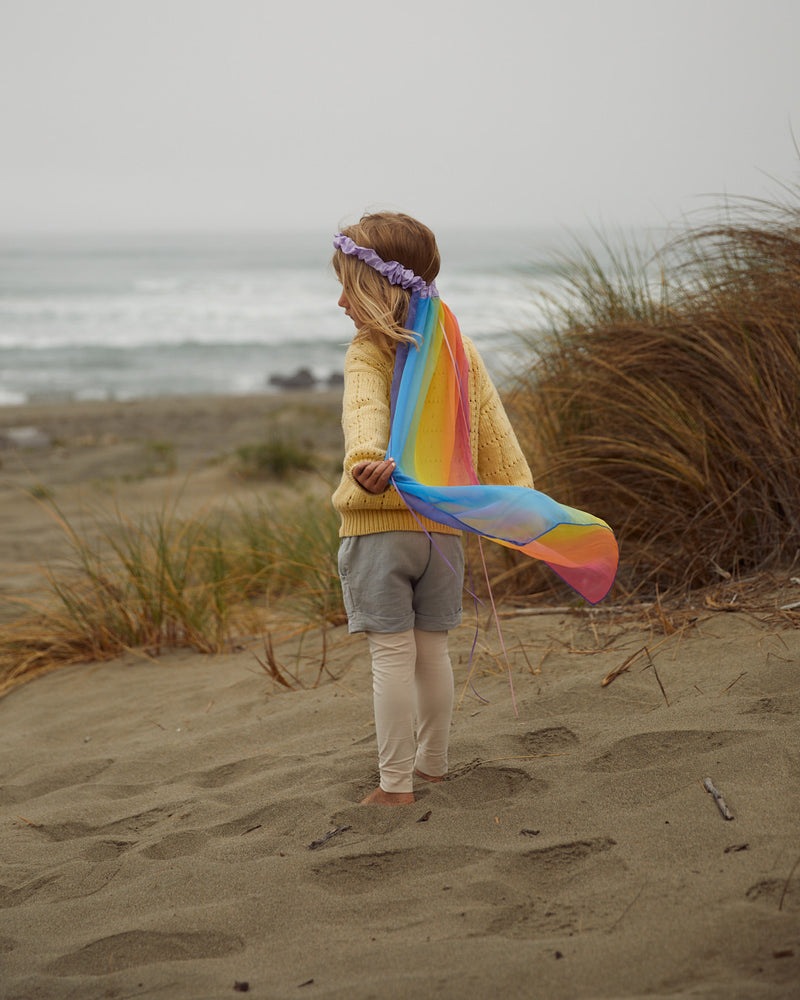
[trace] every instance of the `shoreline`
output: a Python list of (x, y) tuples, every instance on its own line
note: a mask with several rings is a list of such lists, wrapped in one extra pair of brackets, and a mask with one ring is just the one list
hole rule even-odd
[(238, 393), (232, 392), (161, 393), (156, 395), (140, 395), (127, 398), (81, 398), (68, 394), (41, 394), (20, 402), (0, 403), (0, 425), (5, 424), (4, 414), (21, 414), (32, 409), (47, 411), (61, 407), (69, 408), (140, 405), (150, 402), (197, 402), (205, 400), (247, 400), (270, 399), (276, 396), (291, 399), (298, 397), (324, 395), (341, 391), (342, 387), (336, 375), (331, 375), (329, 379), (315, 379), (308, 383), (299, 371), (290, 376), (280, 376), (273, 382), (266, 381), (263, 390)]

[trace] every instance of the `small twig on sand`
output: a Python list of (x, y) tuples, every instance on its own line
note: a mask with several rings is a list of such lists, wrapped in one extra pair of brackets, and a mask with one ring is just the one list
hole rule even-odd
[(614, 930), (634, 905), (642, 894), (647, 884), (646, 882), (639, 890), (636, 895), (628, 904), (622, 912), (608, 929), (608, 933)]
[(308, 849), (312, 850), (323, 845), (335, 836), (351, 829), (351, 826), (340, 826), (330, 831), (321, 838), (312, 842), (312, 843), (308, 845)]
[(648, 664), (653, 670), (654, 674), (667, 706), (667, 707), (671, 706), (662, 683), (659, 677), (654, 663), (650, 654), (649, 650), (645, 648), (645, 652), (648, 659)]
[(721, 793), (716, 788), (710, 778), (706, 777), (703, 781), (703, 786), (706, 791), (712, 795), (718, 807), (720, 812), (725, 820), (733, 820), (734, 816), (730, 811)]
[(743, 677), (747, 674), (747, 671), (743, 671), (728, 685), (721, 691), (717, 697), (721, 697), (721, 695), (727, 692), (731, 688)]
[(648, 655), (664, 644), (675, 638), (680, 642), (685, 632), (692, 628), (695, 628), (711, 616), (704, 618), (693, 618), (678, 629), (672, 631), (650, 647), (644, 646), (639, 649), (635, 652), (622, 664), (607, 674), (600, 684), (605, 687), (620, 674), (627, 670), (631, 663), (643, 653), (647, 651)]
[(788, 876), (782, 892), (778, 908), (780, 911), (783, 906), (784, 899), (787, 893), (789, 884), (796, 870), (800, 864), (800, 857), (797, 858)]
[(40, 828), (43, 824), (36, 823), (18, 814), (17, 813), (17, 818), (21, 820), (25, 823), (34, 828)]
[(601, 682), (601, 686), (604, 687), (611, 683), (614, 679), (629, 668), (630, 664), (636, 660), (642, 653), (646, 651), (646, 647), (641, 647), (627, 658), (622, 664), (607, 674)]
[(528, 657), (524, 643), (519, 642), (517, 649), (522, 653), (531, 674), (536, 674), (541, 672), (541, 660), (538, 667), (534, 669)]

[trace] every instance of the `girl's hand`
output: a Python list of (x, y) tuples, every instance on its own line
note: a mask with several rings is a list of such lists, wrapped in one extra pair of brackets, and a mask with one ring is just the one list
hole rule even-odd
[(379, 461), (363, 461), (356, 464), (351, 471), (354, 478), (362, 488), (373, 494), (381, 494), (388, 488), (391, 477), (396, 467), (394, 460), (390, 459)]

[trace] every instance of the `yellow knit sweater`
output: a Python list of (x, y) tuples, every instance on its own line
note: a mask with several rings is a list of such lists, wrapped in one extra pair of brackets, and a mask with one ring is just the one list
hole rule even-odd
[[(393, 486), (378, 496), (365, 491), (353, 478), (351, 470), (358, 462), (380, 460), (386, 457), (390, 423), (390, 394), (395, 354), (388, 355), (367, 339), (352, 342), (345, 357), (342, 425), (345, 439), (345, 453), (342, 478), (332, 498), (334, 507), (341, 515), (340, 537), (396, 530), (422, 530), (419, 521), (407, 508)], [(473, 461), (480, 481), (485, 483), (533, 487), (532, 476), (497, 392), (474, 345), (464, 336), (463, 341), (469, 364), (470, 439)], [(456, 529), (420, 518), (426, 530), (458, 534)]]

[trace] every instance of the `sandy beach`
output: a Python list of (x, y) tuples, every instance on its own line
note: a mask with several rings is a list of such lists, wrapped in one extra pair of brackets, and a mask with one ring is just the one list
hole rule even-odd
[[(419, 786), (415, 805), (399, 808), (358, 806), (377, 779), (367, 643), (340, 626), (304, 642), (283, 637), (274, 652), (307, 686), (294, 692), (278, 687), (263, 670), (257, 642), (215, 658), (177, 650), (156, 660), (135, 651), (109, 663), (71, 665), (16, 689), (0, 701), (0, 998), (82, 1000), (137, 997), (201, 1000), (245, 993), (258, 998), (614, 998), (619, 997), (788, 998), (800, 995), (800, 615), (782, 607), (800, 600), (797, 569), (753, 580), (725, 581), (684, 607), (581, 610), (565, 607), (502, 608), (501, 624), (511, 666), (513, 695), (496, 636), (482, 612), (472, 678), (467, 677), (476, 624), (471, 611), (451, 639), (457, 698), (448, 780)], [(7, 621), (12, 597), (37, 586), (39, 562), (59, 557), (60, 530), (27, 490), (47, 490), (69, 515), (112, 496), (135, 512), (157, 504), (179, 483), (186, 511), (245, 501), (267, 487), (231, 476), (230, 455), (277, 423), (309, 416), (336, 453), (336, 393), (299, 395), (20, 407), (0, 410), (0, 430), (34, 426), (48, 443), (0, 451), (0, 610)], [(723, 797), (722, 804), (703, 786), (706, 778)]]

